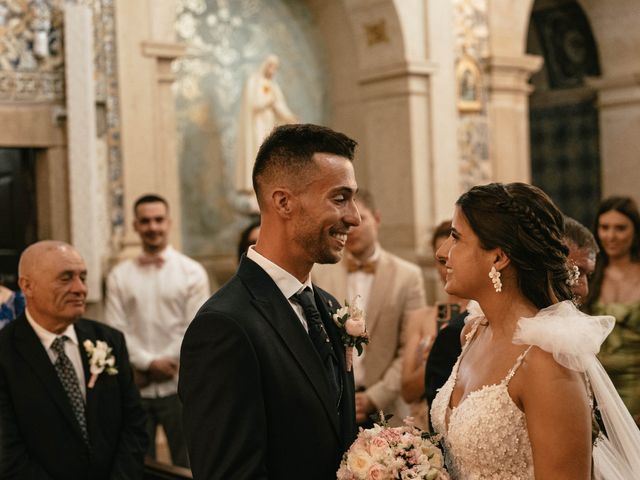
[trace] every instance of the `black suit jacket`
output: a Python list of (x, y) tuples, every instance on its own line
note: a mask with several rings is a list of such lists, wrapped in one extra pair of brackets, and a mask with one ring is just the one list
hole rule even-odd
[(86, 445), (64, 389), (47, 354), (35, 332), (23, 314), (0, 332), (0, 479), (58, 479), (62, 480), (133, 479), (142, 478), (143, 459), (148, 443), (145, 427), (145, 415), (140, 404), (139, 395), (134, 384), (124, 337), (119, 331), (94, 321), (81, 319), (74, 324), (85, 374), (84, 381), (88, 383), (90, 374), (87, 355), (82, 344), (86, 340), (104, 340), (112, 347), (118, 373), (112, 376), (103, 371), (93, 388), (87, 388), (85, 411), (91, 446)]
[(460, 337), (464, 324), (464, 320), (469, 313), (465, 311), (458, 314), (452, 318), (448, 325), (439, 332), (434, 342), (426, 363), (425, 374), (425, 397), (427, 401), (427, 405), (431, 405), (438, 391), (448, 379), (456, 361), (461, 352), (461, 344)]
[(307, 333), (287, 300), (266, 272), (254, 262), (244, 257), (235, 276), (204, 304), (187, 330), (182, 346), (178, 392), (184, 406), (184, 423), (194, 478), (203, 480), (258, 479), (286, 480), (290, 479), (323, 480), (335, 479), (341, 457), (356, 436), (353, 373), (346, 371), (344, 353), (339, 331), (329, 316), (339, 306), (338, 301), (314, 285), (315, 298), (338, 359), (343, 382), (343, 393), (338, 407), (331, 393), (329, 379)]

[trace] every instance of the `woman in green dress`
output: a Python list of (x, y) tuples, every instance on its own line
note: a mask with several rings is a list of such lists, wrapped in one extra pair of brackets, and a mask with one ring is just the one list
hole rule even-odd
[(593, 278), (589, 286), (590, 293), (585, 306), (588, 312), (595, 315), (613, 315), (616, 319), (616, 326), (603, 345), (600, 354), (601, 361), (634, 419), (640, 424), (640, 215), (636, 203), (629, 197), (615, 196), (603, 200), (597, 213), (595, 235), (600, 249)]

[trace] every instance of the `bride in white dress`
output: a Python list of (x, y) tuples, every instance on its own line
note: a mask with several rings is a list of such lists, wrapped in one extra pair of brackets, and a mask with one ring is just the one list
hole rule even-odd
[[(431, 411), (433, 428), (443, 435), (447, 465), (453, 479), (533, 479), (576, 480), (585, 479), (625, 480), (640, 477), (640, 433), (595, 356), (614, 323), (613, 317), (590, 317), (579, 312), (571, 301), (572, 268), (567, 264), (567, 248), (563, 242), (564, 224), (562, 214), (541, 190), (526, 184), (514, 183), (474, 187), (458, 199), (453, 219), (451, 236), (436, 254), (447, 266), (446, 292), (450, 294), (475, 300), (478, 305), (469, 307), (470, 314), (462, 334), (463, 349), (449, 379), (436, 396)], [(598, 431), (594, 416), (594, 397), (607, 434)]]

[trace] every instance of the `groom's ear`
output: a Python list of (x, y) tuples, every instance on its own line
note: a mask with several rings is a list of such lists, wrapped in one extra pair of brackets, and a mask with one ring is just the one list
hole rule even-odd
[(285, 218), (290, 218), (294, 207), (294, 197), (289, 189), (285, 187), (280, 187), (273, 190), (271, 198), (272, 204), (274, 209), (280, 217)]

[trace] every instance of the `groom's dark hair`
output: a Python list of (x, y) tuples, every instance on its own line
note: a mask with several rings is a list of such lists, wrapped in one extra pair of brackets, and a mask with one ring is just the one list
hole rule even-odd
[(292, 124), (276, 127), (264, 141), (257, 154), (252, 177), (253, 185), (259, 204), (261, 200), (261, 191), (264, 185), (284, 175), (301, 176), (305, 170), (315, 166), (313, 159), (314, 153), (326, 153), (341, 156), (353, 161), (357, 142), (343, 134), (326, 127), (312, 124)]

